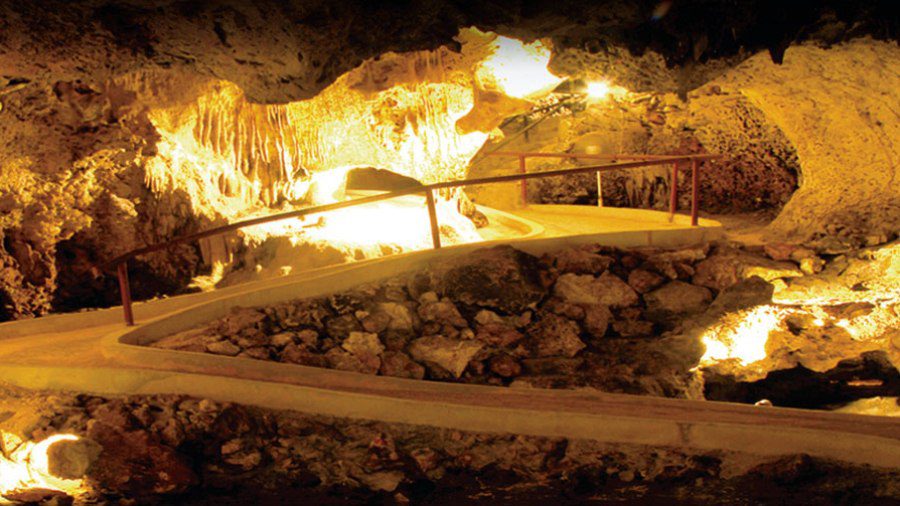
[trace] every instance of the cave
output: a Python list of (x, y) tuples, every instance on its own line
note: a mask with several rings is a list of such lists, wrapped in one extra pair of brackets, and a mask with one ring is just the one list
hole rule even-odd
[(513, 504), (618, 502), (628, 504), (892, 504), (900, 501), (900, 170), (900, 21), (892, 1), (638, 0), (324, 2), (315, 0), (18, 0), (0, 4), (0, 504)]

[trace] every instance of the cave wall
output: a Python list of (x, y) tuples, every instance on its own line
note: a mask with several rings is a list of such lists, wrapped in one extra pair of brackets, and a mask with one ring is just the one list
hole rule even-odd
[[(115, 299), (113, 284), (96, 267), (124, 250), (207, 227), (220, 218), (198, 216), (185, 194), (149, 192), (145, 162), (156, 155), (158, 136), (146, 110), (196, 96), (202, 83), (227, 81), (239, 87), (249, 102), (280, 103), (312, 97), (367, 59), (384, 53), (458, 46), (454, 39), (460, 26), (472, 26), (526, 39), (552, 37), (556, 53), (551, 68), (585, 77), (608, 76), (632, 90), (683, 96), (712, 77), (725, 95), (737, 96), (753, 120), (766, 119), (758, 130), (780, 132), (798, 152), (803, 186), (772, 229), (780, 233), (837, 234), (877, 242), (897, 229), (896, 193), (892, 191), (896, 166), (897, 43), (860, 41), (831, 49), (809, 46), (787, 49), (792, 42), (810, 40), (831, 44), (868, 34), (880, 39), (896, 39), (897, 19), (891, 2), (798, 1), (784, 6), (761, 1), (685, 4), (660, 13), (658, 1), (599, 1), (588, 10), (581, 1), (533, 2), (498, 0), (486, 4), (437, 0), (398, 4), (301, 0), (282, 2), (152, 0), (128, 2), (97, 0), (75, 2), (23, 0), (0, 4), (0, 303), (0, 319), (46, 313), (54, 303), (58, 282), (72, 289), (63, 299), (110, 303)], [(147, 277), (176, 287), (197, 270), (199, 250), (190, 248), (146, 259)], [(695, 129), (696, 142), (661, 144), (668, 148), (714, 150), (753, 145), (758, 139), (736, 139), (716, 133), (730, 128)], [(651, 203), (664, 188), (665, 179), (650, 174), (633, 198)], [(658, 125), (658, 111), (640, 111), (638, 123), (665, 130), (678, 114)], [(859, 189), (835, 184), (844, 167), (857, 167)], [(762, 165), (791, 160), (792, 151), (778, 148), (779, 154), (763, 157)], [(828, 217), (816, 217), (814, 209), (830, 209)], [(853, 157), (836, 147), (853, 145)], [(854, 104), (857, 113), (846, 115), (846, 104)], [(57, 263), (65, 262), (67, 273), (60, 275)], [(91, 297), (77, 290), (89, 284)]]
[[(0, 114), (0, 298), (0, 317), (5, 319), (44, 314), (52, 308), (73, 309), (114, 304), (118, 296), (115, 280), (103, 263), (122, 253), (176, 235), (209, 227), (209, 220), (197, 218), (184, 194), (155, 195), (145, 186), (144, 160), (153, 154), (155, 140), (142, 106), (135, 105), (134, 98), (115, 85), (94, 87), (77, 82), (59, 82), (51, 87), (29, 82), (2, 97), (4, 106)], [(148, 256), (134, 266), (135, 296), (145, 297), (181, 286), (196, 271), (197, 257), (194, 247)]]
[[(701, 210), (711, 213), (741, 213), (762, 210), (778, 211), (790, 198), (796, 188), (800, 168), (795, 149), (777, 126), (767, 120), (763, 113), (738, 93), (728, 93), (717, 87), (708, 87), (691, 93), (684, 101), (673, 93), (632, 93), (622, 89), (603, 100), (590, 100), (549, 116), (538, 114), (512, 122), (505, 129), (505, 138), (483, 151), (500, 150), (617, 154), (677, 154), (712, 153), (726, 155), (703, 165), (700, 183)], [(603, 175), (603, 202), (607, 206), (661, 209), (668, 209), (671, 167), (660, 166), (611, 172)], [(596, 179), (593, 174), (587, 174), (529, 181), (529, 201), (534, 203), (595, 205), (597, 201)], [(491, 206), (514, 209), (518, 204), (518, 192), (513, 185), (503, 186), (479, 187), (471, 192), (476, 201)], [(516, 158), (481, 157), (473, 164), (470, 175), (483, 176), (514, 173), (519, 171)], [(528, 171), (543, 171), (601, 162), (583, 159), (577, 161), (534, 158), (528, 161)], [(681, 171), (679, 179), (679, 207), (684, 210), (690, 207), (690, 179), (688, 171)]]
[(797, 241), (817, 240), (829, 237), (856, 244), (885, 242), (900, 231), (900, 186), (897, 182), (900, 171), (900, 92), (900, 48), (894, 43), (862, 39), (828, 48), (806, 45), (788, 48), (783, 65), (775, 65), (761, 55), (756, 55), (709, 85), (733, 90), (742, 95), (765, 116), (765, 120), (781, 130), (796, 150), (802, 172), (802, 185), (770, 228), (772, 235)]
[[(380, 53), (428, 49), (453, 44), (459, 27), (470, 26), (520, 38), (552, 37), (559, 48), (579, 48), (592, 55), (591, 66), (638, 90), (688, 91), (723, 69), (761, 50), (767, 50), (773, 60), (780, 62), (787, 47), (794, 41), (815, 40), (830, 44), (869, 33), (880, 38), (896, 38), (898, 25), (894, 1), (799, 0), (785, 3), (768, 0), (688, 2), (671, 3), (654, 0), (597, 0), (588, 5), (581, 0), (491, 0), (485, 3), (456, 0), (422, 0), (402, 2), (303, 0), (132, 0), (22, 0), (0, 4), (0, 74), (5, 77), (47, 83), (78, 80), (97, 85), (122, 74), (152, 68), (180, 68), (238, 84), (254, 102), (280, 103), (312, 97), (347, 71)], [(639, 60), (633, 64), (618, 63), (633, 57)]]

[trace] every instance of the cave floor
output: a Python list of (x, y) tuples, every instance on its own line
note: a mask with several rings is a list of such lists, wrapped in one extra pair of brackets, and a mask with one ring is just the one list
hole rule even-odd
[[(121, 343), (119, 339), (128, 330), (140, 332), (146, 325), (128, 329), (118, 322), (119, 312), (114, 310), (54, 316), (46, 320), (6, 324), (0, 327), (0, 380), (26, 388), (112, 394), (183, 394), (229, 402), (312, 413), (480, 431), (570, 437), (682, 447), (768, 452), (772, 454), (805, 453), (875, 465), (900, 466), (900, 428), (895, 421), (876, 417), (733, 404), (582, 391), (523, 389), (442, 383), (362, 375), (348, 372), (186, 352), (150, 349)], [(334, 286), (339, 277), (354, 279), (366, 270), (384, 272), (427, 259), (463, 253), (448, 248), (329, 268), (310, 275), (253, 283), (222, 291), (161, 300), (146, 305), (138, 314), (139, 325), (183, 308), (192, 303), (233, 304), (235, 299), (280, 287), (302, 292), (316, 285)], [(8, 332), (18, 325), (31, 327), (34, 333)], [(204, 304), (188, 309), (202, 316)], [(847, 434), (847, 438), (824, 437), (836, 433)], [(547, 239), (539, 237), (533, 242), (547, 243)], [(682, 227), (672, 229), (684, 236)]]

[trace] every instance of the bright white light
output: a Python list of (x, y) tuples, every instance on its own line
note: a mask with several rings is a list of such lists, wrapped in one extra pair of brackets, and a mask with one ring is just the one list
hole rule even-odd
[(586, 88), (586, 92), (589, 97), (597, 99), (601, 99), (605, 98), (610, 95), (611, 91), (609, 83), (602, 81), (592, 81), (587, 83)]

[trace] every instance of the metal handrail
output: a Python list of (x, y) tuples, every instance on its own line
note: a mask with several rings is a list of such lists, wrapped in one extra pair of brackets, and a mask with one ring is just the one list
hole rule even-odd
[(560, 154), (512, 152), (494, 152), (492, 156), (516, 156), (523, 160), (528, 157), (546, 157), (600, 159), (629, 159), (634, 161), (629, 161), (532, 173), (524, 173), (440, 182), (333, 203), (310, 207), (246, 220), (175, 238), (168, 241), (133, 250), (117, 257), (104, 265), (116, 267), (126, 325), (134, 325), (131, 294), (126, 264), (130, 259), (178, 245), (256, 225), (367, 204), (419, 193), (423, 193), (426, 199), (434, 249), (439, 249), (441, 245), (433, 190), (475, 185), (526, 180), (587, 173), (600, 173), (618, 170), (658, 165), (673, 165), (673, 182), (671, 186), (670, 220), (674, 218), (677, 205), (677, 173), (679, 164), (690, 162), (692, 173), (692, 194), (691, 225), (697, 226), (699, 162), (719, 157), (719, 155), (593, 155), (566, 153)]

